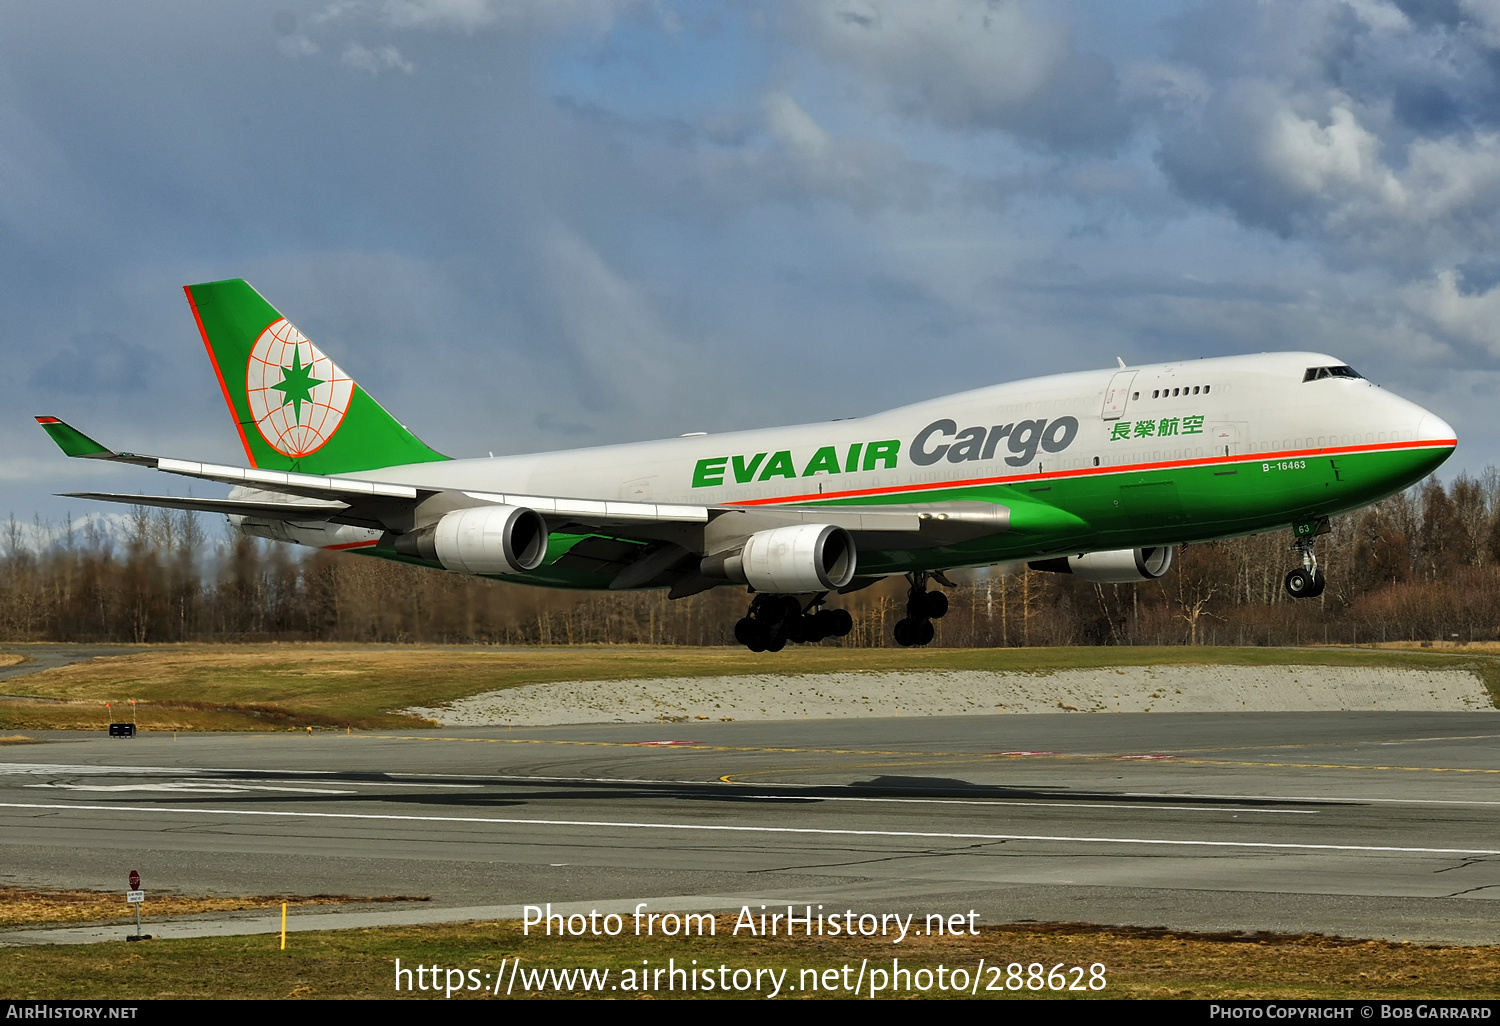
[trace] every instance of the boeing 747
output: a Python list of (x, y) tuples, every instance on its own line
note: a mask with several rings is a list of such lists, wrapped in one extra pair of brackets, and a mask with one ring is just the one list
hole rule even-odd
[(907, 613), (894, 630), (900, 645), (927, 645), (949, 602), (928, 583), (948, 584), (947, 571), (1016, 562), (1097, 582), (1122, 583), (1160, 579), (1179, 544), (1289, 529), (1300, 558), (1284, 578), (1288, 594), (1305, 599), (1324, 590), (1314, 544), (1332, 516), (1374, 503), (1419, 481), (1444, 462), (1458, 443), (1444, 419), (1375, 385), (1337, 357), (1311, 352), (1283, 352), (1075, 372), (980, 388), (856, 419), (507, 457), (450, 459), (419, 441), (244, 280), (187, 285), (186, 295), (245, 452), (247, 468), (112, 451), (53, 416), (36, 418), (68, 456), (122, 462), (231, 486), (225, 499), (83, 492), (77, 498), (225, 514), (249, 535), (526, 584), (591, 589), (666, 588), (673, 599), (721, 586), (745, 586), (752, 598), (734, 636), (755, 652), (847, 634), (853, 620), (828, 600), (899, 574), (909, 582)]

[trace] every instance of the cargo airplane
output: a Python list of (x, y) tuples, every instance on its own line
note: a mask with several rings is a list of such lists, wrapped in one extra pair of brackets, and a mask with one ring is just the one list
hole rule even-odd
[(754, 652), (848, 634), (853, 620), (827, 600), (899, 574), (909, 582), (907, 614), (894, 628), (897, 643), (924, 646), (949, 603), (929, 582), (951, 587), (950, 570), (1019, 562), (1097, 583), (1143, 582), (1163, 576), (1180, 544), (1290, 528), (1299, 558), (1284, 580), (1292, 597), (1313, 597), (1325, 588), (1314, 545), (1331, 516), (1371, 504), (1424, 478), (1453, 453), (1456, 433), (1442, 418), (1373, 384), (1336, 357), (1310, 352), (1272, 353), (1076, 372), (986, 387), (855, 419), (528, 455), (452, 460), (421, 443), (244, 280), (186, 286), (187, 297), (250, 466), (224, 466), (109, 450), (55, 417), (37, 419), (68, 456), (124, 462), (232, 487), (225, 499), (83, 492), (72, 497), (225, 514), (249, 535), (532, 585), (613, 590), (663, 588), (675, 599), (719, 586), (745, 586), (752, 598), (734, 636)]

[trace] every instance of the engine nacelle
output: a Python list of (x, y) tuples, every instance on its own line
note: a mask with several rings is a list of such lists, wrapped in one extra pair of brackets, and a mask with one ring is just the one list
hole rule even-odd
[(546, 556), (549, 534), (544, 518), (533, 509), (504, 505), (492, 505), (463, 509), (444, 514), (433, 527), (397, 537), (394, 545), (398, 552), (436, 561), (449, 571), (480, 575), (493, 575), (523, 573), (538, 568)]
[(1150, 548), (1105, 551), (1032, 562), (1028, 564), (1032, 569), (1052, 572), (1069, 573), (1092, 583), (1136, 583), (1158, 579), (1168, 571), (1172, 562), (1172, 549), (1169, 545)]
[(836, 590), (848, 584), (854, 576), (857, 556), (853, 537), (844, 529), (833, 525), (805, 524), (757, 532), (746, 539), (740, 551), (729, 555), (709, 556), (702, 561), (701, 569), (705, 576), (720, 577), (749, 585), (758, 591), (779, 594), (793, 594)]

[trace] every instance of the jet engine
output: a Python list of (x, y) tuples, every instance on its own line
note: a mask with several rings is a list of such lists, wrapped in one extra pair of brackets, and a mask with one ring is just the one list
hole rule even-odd
[(832, 525), (804, 524), (771, 529), (750, 535), (738, 552), (709, 556), (702, 561), (701, 570), (704, 576), (726, 578), (734, 582), (748, 584), (757, 591), (778, 594), (794, 594), (835, 590), (848, 584), (855, 574), (856, 550), (852, 536), (845, 529)]
[(522, 573), (536, 569), (544, 561), (550, 535), (543, 517), (531, 508), (503, 505), (491, 505), (463, 509), (444, 514), (433, 527), (398, 536), (394, 543), (397, 552), (439, 562), (447, 570), (468, 574), (491, 575)]
[(1168, 571), (1172, 562), (1172, 548), (1168, 546), (1104, 551), (1031, 562), (1027, 565), (1034, 570), (1072, 574), (1091, 583), (1135, 583), (1158, 579)]

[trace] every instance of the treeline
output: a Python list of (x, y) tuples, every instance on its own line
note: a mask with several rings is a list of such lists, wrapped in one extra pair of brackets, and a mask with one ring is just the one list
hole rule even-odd
[[(103, 530), (96, 519), (77, 529), (10, 521), (0, 536), (0, 641), (112, 641), (137, 642), (301, 640), (402, 643), (727, 645), (748, 601), (743, 588), (722, 588), (674, 602), (662, 592), (619, 593), (565, 592), (462, 577), (350, 554), (311, 551), (257, 541), (211, 527), (212, 517), (135, 508), (117, 530)], [(1328, 588), (1318, 599), (1291, 600), (1282, 589), (1282, 578), (1298, 561), (1287, 532), (1182, 547), (1164, 579), (1140, 585), (1095, 585), (1019, 565), (952, 575), (959, 585), (934, 644), (954, 646), (1109, 644), (1286, 644), (1396, 640), (1500, 640), (1500, 471), (1491, 468), (1477, 479), (1462, 475), (1446, 486), (1435, 480), (1336, 521), (1317, 545)], [(830, 645), (887, 646), (905, 604), (905, 582), (897, 579), (836, 599), (855, 616), (854, 632)]]

